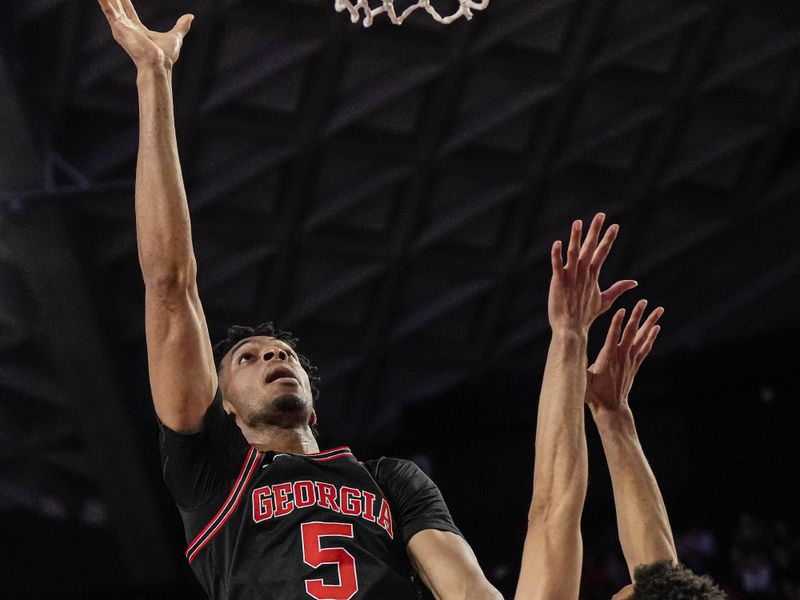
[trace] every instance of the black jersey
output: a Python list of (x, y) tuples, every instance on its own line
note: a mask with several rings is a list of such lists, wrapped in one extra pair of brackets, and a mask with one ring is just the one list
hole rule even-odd
[(308, 455), (262, 452), (247, 444), (234, 421), (223, 412), (219, 393), (205, 416), (201, 433), (183, 436), (161, 426), (161, 447), (164, 478), (175, 499), (183, 519), (188, 547), (185, 555), (210, 598), (243, 600), (292, 599), (358, 600), (362, 599), (405, 600), (419, 597), (405, 548), (410, 537), (425, 528), (458, 532), (435, 484), (410, 461), (386, 458), (360, 463), (346, 447)]

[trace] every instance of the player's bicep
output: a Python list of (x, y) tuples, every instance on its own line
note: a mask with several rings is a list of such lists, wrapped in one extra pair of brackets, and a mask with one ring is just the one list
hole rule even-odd
[(190, 433), (199, 430), (206, 410), (213, 400), (217, 385), (217, 375), (208, 330), (196, 286), (182, 290), (169, 290), (147, 289), (145, 296), (145, 315), (149, 373), (152, 394), (158, 419), (165, 425), (176, 432)]
[(446, 600), (450, 598), (470, 598), (492, 600), (501, 599), (500, 595), (486, 579), (471, 548), (462, 537), (452, 532), (430, 529), (425, 529), (412, 536), (407, 545), (407, 550), (412, 564), (422, 580), (437, 599)]
[(567, 520), (555, 518), (544, 522), (535, 520), (530, 523), (525, 540), (518, 584), (514, 600), (548, 600), (557, 598), (561, 600), (577, 600), (579, 592), (582, 560), (582, 542), (579, 528), (573, 527)]

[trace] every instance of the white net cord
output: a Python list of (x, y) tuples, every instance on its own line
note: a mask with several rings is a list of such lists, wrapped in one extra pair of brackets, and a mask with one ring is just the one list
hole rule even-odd
[[(427, 12), (438, 22), (444, 24), (449, 24), (462, 17), (468, 20), (473, 17), (472, 10), (484, 10), (489, 4), (490, 0), (459, 0), (459, 9), (451, 15), (443, 16), (435, 9), (430, 0), (418, 0), (415, 4), (408, 7), (398, 16), (394, 6), (394, 0), (335, 0), (335, 10), (339, 12), (348, 11), (353, 23), (357, 23), (361, 18), (363, 10), (363, 27), (371, 27), (375, 16), (386, 13), (393, 24), (400, 25), (412, 13), (421, 7)], [(369, 1), (380, 4), (374, 8), (370, 7)]]

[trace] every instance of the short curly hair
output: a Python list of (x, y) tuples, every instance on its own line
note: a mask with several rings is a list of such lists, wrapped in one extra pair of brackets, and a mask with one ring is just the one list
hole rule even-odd
[[(254, 326), (233, 325), (227, 329), (227, 337), (217, 342), (213, 347), (214, 358), (218, 372), (222, 369), (222, 360), (225, 356), (238, 342), (249, 337), (258, 336), (266, 336), (275, 338), (289, 345), (297, 354), (299, 362), (308, 375), (309, 379), (312, 397), (312, 406), (315, 406), (319, 395), (319, 389), (318, 384), (320, 379), (317, 374), (317, 369), (305, 355), (301, 354), (298, 350), (299, 339), (294, 336), (291, 332), (277, 329), (271, 321)], [(318, 430), (316, 426), (311, 428), (314, 436), (318, 438)]]
[(726, 600), (726, 595), (713, 582), (710, 577), (697, 575), (682, 564), (675, 564), (670, 561), (662, 561), (637, 567), (634, 574), (634, 591), (630, 600)]

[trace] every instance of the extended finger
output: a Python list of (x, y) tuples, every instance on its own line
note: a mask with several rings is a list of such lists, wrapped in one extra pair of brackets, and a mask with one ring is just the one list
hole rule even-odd
[(112, 22), (119, 18), (119, 15), (116, 9), (110, 0), (98, 0), (101, 9), (109, 22)]
[(620, 308), (614, 315), (608, 330), (605, 342), (604, 347), (613, 348), (619, 343), (623, 323), (626, 312), (625, 308)]
[(172, 32), (176, 34), (181, 38), (185, 37), (185, 36), (189, 31), (193, 22), (194, 16), (190, 14), (185, 14), (178, 20)]
[(587, 267), (596, 249), (605, 217), (605, 213), (598, 213), (593, 219), (581, 248), (580, 253), (580, 260), (582, 266), (585, 262)]
[(636, 366), (637, 370), (639, 366), (649, 354), (660, 331), (660, 326), (655, 326), (650, 331), (642, 347), (638, 352), (635, 359)]
[(606, 231), (600, 243), (593, 253), (590, 265), (590, 270), (594, 275), (598, 274), (609, 254), (612, 246), (618, 235), (619, 227), (617, 224), (612, 224)]
[(647, 305), (647, 300), (643, 300), (638, 301), (633, 309), (627, 324), (624, 329), (620, 343), (621, 348), (625, 351), (628, 351), (631, 347), (635, 339), (639, 327), (639, 323), (642, 316)]
[(600, 368), (604, 368), (611, 357), (615, 356), (626, 312), (625, 308), (621, 308), (615, 313), (610, 324), (603, 347), (601, 349), (595, 362)]
[(600, 314), (601, 314), (608, 310), (621, 295), (627, 291), (636, 287), (639, 284), (633, 280), (622, 280), (615, 283), (601, 294), (601, 303)]
[(567, 255), (567, 262), (566, 266), (568, 275), (573, 279), (576, 272), (579, 255), (582, 230), (582, 221), (580, 220), (573, 221)]
[(563, 268), (562, 247), (562, 243), (559, 239), (553, 243), (551, 250), (551, 263), (553, 271), (554, 276), (558, 275), (559, 277), (562, 273)]
[(605, 368), (610, 356), (612, 356), (616, 351), (620, 335), (622, 323), (625, 315), (625, 309), (619, 309), (614, 316), (609, 327), (604, 344), (593, 364), (589, 369), (590, 373), (597, 369), (601, 370)]
[(124, 11), (127, 16), (132, 20), (137, 23), (142, 24), (135, 9), (131, 1), (132, 0), (121, 0)]
[(655, 325), (663, 314), (664, 312), (663, 307), (658, 307), (653, 310), (639, 329), (635, 337), (634, 346), (640, 345), (649, 335), (651, 330)]

